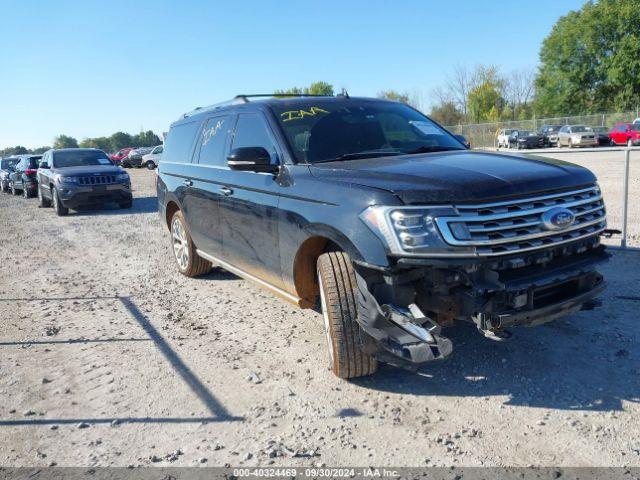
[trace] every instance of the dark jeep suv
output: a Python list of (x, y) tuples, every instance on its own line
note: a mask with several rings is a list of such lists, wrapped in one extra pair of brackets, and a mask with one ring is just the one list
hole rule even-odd
[(69, 209), (87, 205), (109, 202), (118, 203), (121, 208), (130, 208), (132, 204), (132, 196), (130, 180), (128, 173), (120, 167), (115, 166), (103, 151), (96, 149), (69, 148), (71, 149), (53, 149), (45, 152), (38, 172), (39, 182), (38, 195), (41, 207), (53, 206), (58, 215), (66, 215)]
[(37, 169), (42, 155), (19, 155), (19, 161), (13, 166), (13, 170), (9, 174), (9, 188), (14, 195), (18, 195), (21, 191), (24, 198), (28, 198), (35, 196), (37, 188)]
[(506, 339), (512, 326), (540, 324), (577, 310), (603, 290), (605, 282), (594, 266), (607, 258), (599, 237), (606, 229), (605, 206), (595, 177), (589, 170), (558, 160), (468, 150), (448, 131), (407, 105), (379, 99), (350, 98), (347, 94), (334, 97), (256, 98), (241, 95), (230, 102), (192, 111), (171, 125), (159, 167), (157, 190), (161, 219), (168, 228), (179, 272), (191, 277), (207, 273), (213, 264), (253, 281), (301, 307), (322, 309), (332, 372), (345, 379), (374, 373), (378, 360), (411, 368), (428, 361), (446, 357), (454, 348), (442, 330), (458, 321), (472, 322), (488, 339)]

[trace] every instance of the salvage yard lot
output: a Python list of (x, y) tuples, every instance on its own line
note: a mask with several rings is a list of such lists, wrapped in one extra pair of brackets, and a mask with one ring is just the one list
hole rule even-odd
[[(68, 217), (56, 217), (51, 209), (38, 209), (37, 202), (0, 194), (1, 315), (0, 346), (0, 462), (1, 466), (186, 465), (409, 465), (552, 465), (575, 466), (640, 465), (640, 397), (639, 312), (640, 251), (617, 252), (603, 270), (609, 284), (601, 307), (541, 327), (518, 329), (510, 341), (498, 344), (482, 338), (468, 325), (448, 330), (455, 349), (449, 361), (427, 365), (419, 375), (384, 366), (375, 376), (346, 383), (335, 378), (327, 367), (322, 320), (317, 312), (299, 310), (257, 287), (219, 269), (200, 279), (188, 279), (176, 273), (166, 233), (157, 216), (153, 172), (133, 169), (134, 209), (72, 212)], [(620, 228), (622, 152), (563, 152), (549, 155), (585, 165), (598, 175), (607, 203), (611, 227)], [(640, 246), (640, 152), (632, 154), (630, 245)]]

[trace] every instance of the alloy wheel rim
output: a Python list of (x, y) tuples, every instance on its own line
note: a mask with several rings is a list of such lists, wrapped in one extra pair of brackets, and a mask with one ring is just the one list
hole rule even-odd
[(174, 255), (181, 270), (186, 270), (188, 266), (189, 258), (188, 240), (187, 239), (186, 232), (182, 223), (179, 219), (174, 219), (172, 226), (172, 236)]
[(330, 366), (333, 370), (334, 364), (334, 349), (332, 339), (330, 333), (330, 323), (328, 315), (324, 290), (322, 281), (318, 272), (318, 280), (320, 293), (321, 307), (322, 312), (326, 338), (328, 346), (329, 360)]

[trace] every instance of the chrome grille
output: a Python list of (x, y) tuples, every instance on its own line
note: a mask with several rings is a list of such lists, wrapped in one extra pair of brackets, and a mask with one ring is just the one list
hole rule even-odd
[[(598, 234), (606, 228), (606, 210), (599, 188), (595, 186), (588, 188), (567, 192), (492, 203), (472, 205), (455, 205), (460, 216), (441, 217), (434, 219), (446, 242), (454, 246), (475, 247), (477, 254), (486, 256), (507, 254), (538, 249), (569, 242)], [(571, 210), (575, 217), (574, 223), (563, 230), (547, 230), (543, 224), (542, 215), (553, 207), (562, 207)]]
[(116, 179), (115, 175), (97, 175), (91, 176), (78, 177), (78, 185), (103, 185), (112, 184), (116, 183)]

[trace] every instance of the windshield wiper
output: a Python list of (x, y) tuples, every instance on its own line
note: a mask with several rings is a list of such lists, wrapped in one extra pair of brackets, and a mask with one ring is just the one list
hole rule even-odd
[(321, 160), (313, 163), (321, 163), (337, 161), (350, 160), (368, 158), (373, 158), (377, 157), (390, 156), (403, 155), (403, 152), (393, 151), (379, 151), (376, 150), (372, 151), (366, 151), (350, 153), (342, 154), (335, 157), (336, 158)]
[(406, 154), (414, 154), (425, 153), (436, 152), (447, 151), (462, 150), (466, 149), (456, 147), (446, 146), (422, 146), (410, 151), (404, 152)]

